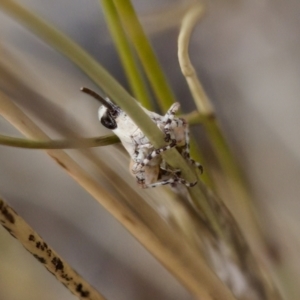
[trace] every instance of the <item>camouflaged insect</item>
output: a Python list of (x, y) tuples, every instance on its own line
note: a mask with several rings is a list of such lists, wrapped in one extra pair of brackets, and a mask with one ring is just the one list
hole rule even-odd
[(180, 177), (181, 170), (175, 170), (168, 165), (161, 155), (164, 152), (174, 147), (178, 150), (185, 159), (191, 164), (199, 168), (202, 173), (202, 166), (197, 162), (190, 158), (189, 147), (189, 130), (187, 122), (184, 119), (175, 117), (175, 114), (180, 107), (179, 103), (174, 103), (163, 117), (142, 107), (142, 108), (158, 127), (165, 135), (165, 141), (169, 144), (156, 150), (149, 140), (127, 114), (123, 110), (107, 98), (105, 99), (88, 88), (82, 88), (81, 90), (100, 101), (103, 105), (99, 108), (98, 115), (99, 119), (103, 126), (113, 131), (120, 139), (123, 145), (131, 157), (130, 169), (132, 174), (136, 177), (138, 184), (143, 188), (155, 187), (169, 184), (174, 186), (177, 182), (192, 188), (198, 181), (191, 183)]

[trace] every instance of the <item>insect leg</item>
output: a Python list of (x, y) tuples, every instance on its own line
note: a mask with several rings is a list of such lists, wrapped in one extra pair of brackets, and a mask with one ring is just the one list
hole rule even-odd
[(196, 185), (197, 183), (197, 181), (191, 183), (186, 181), (185, 179), (177, 177), (173, 177), (175, 178), (171, 178), (164, 180), (160, 181), (150, 184), (144, 185), (143, 188), (151, 188), (160, 186), (164, 185), (180, 183), (186, 185), (188, 187), (192, 187)]
[(178, 110), (180, 106), (180, 104), (178, 103), (174, 103), (170, 108), (162, 119), (162, 123), (164, 124), (165, 141), (168, 142), (172, 139), (174, 139), (174, 135), (171, 134), (171, 125), (175, 117), (175, 114)]
[(185, 139), (185, 147), (183, 151), (182, 152), (182, 156), (187, 160), (193, 165), (197, 167), (200, 171), (202, 174), (203, 172), (203, 166), (199, 163), (194, 160), (190, 157), (190, 143), (189, 130), (188, 126), (186, 126), (184, 127)]
[(144, 185), (144, 188), (152, 188), (165, 185), (171, 184), (175, 184), (177, 182), (176, 178), (172, 178), (168, 179), (160, 181), (150, 184)]
[(177, 112), (180, 106), (181, 105), (177, 102), (173, 104), (172, 105), (163, 117), (162, 120), (165, 124), (168, 120), (173, 120), (176, 112)]
[(145, 176), (138, 177), (138, 175), (136, 176), (137, 182), (137, 184), (142, 188), (146, 188), (149, 186), (145, 183), (145, 179), (140, 177), (144, 177)]
[(176, 141), (174, 138), (170, 144), (160, 148), (153, 150), (140, 164), (141, 167), (148, 165), (151, 160), (162, 153), (176, 146)]
[[(176, 183), (180, 183), (185, 185), (188, 187), (192, 187), (196, 185), (197, 181), (191, 183), (180, 177), (180, 170), (175, 170), (171, 172), (166, 171), (168, 170), (161, 169), (160, 170), (158, 166), (151, 166), (153, 167), (145, 166), (142, 168), (138, 168), (139, 163), (133, 163), (132, 170), (133, 175), (135, 175), (138, 185), (142, 188), (150, 188), (169, 184), (171, 185), (175, 185)], [(166, 174), (162, 176), (167, 178), (159, 181), (156, 181), (159, 175), (160, 174), (158, 173), (164, 171)]]
[(188, 187), (192, 187), (196, 185), (198, 181), (197, 180), (194, 182), (188, 182), (184, 179), (182, 178), (178, 178), (178, 182), (180, 182), (182, 184), (186, 185)]
[(138, 170), (137, 168), (137, 164), (135, 163), (132, 168), (131, 170), (133, 175), (135, 176), (138, 184), (141, 188), (145, 188), (146, 187), (145, 180), (145, 169), (143, 168)]

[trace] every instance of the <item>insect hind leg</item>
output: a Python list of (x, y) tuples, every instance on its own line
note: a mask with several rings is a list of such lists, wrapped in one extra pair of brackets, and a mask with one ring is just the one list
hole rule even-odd
[(171, 185), (178, 183), (184, 184), (184, 185), (188, 187), (192, 187), (196, 185), (197, 183), (197, 181), (190, 183), (192, 182), (187, 182), (185, 179), (181, 178), (180, 178), (174, 177), (176, 178), (172, 178), (160, 181), (150, 184), (144, 185), (143, 188), (152, 188), (156, 187), (170, 184)]
[(198, 168), (202, 175), (203, 171), (203, 166), (198, 162), (197, 162), (190, 157), (190, 144), (189, 129), (187, 125), (184, 130), (185, 132), (185, 147), (182, 152), (182, 156), (192, 165), (193, 165)]

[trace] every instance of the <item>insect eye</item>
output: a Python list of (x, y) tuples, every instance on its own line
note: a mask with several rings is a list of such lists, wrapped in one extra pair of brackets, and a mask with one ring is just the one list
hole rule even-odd
[(110, 113), (113, 118), (116, 118), (117, 117), (119, 113), (118, 110), (115, 110), (111, 112)]
[(101, 118), (100, 121), (102, 125), (109, 129), (113, 130), (117, 128), (117, 124), (115, 120), (109, 113), (105, 113)]

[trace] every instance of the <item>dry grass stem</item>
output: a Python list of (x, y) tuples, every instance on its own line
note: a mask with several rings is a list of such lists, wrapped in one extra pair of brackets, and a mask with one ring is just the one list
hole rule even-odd
[(195, 103), (200, 113), (207, 116), (213, 115), (214, 111), (211, 103), (206, 94), (202, 85), (198, 79), (196, 72), (191, 62), (188, 54), (190, 37), (195, 26), (199, 19), (204, 15), (205, 9), (204, 5), (197, 4), (192, 6), (183, 18), (181, 27), (178, 39), (178, 54), (179, 62), (182, 72), (186, 79), (189, 87), (193, 96)]
[(70, 291), (72, 293), (80, 299), (85, 300), (105, 300), (105, 298), (88, 283), (47, 244), (26, 222), (26, 221), (19, 216), (0, 196), (0, 224), (14, 237), (41, 263), (45, 266), (47, 270), (53, 274), (57, 279), (60, 282), (67, 287)]

